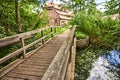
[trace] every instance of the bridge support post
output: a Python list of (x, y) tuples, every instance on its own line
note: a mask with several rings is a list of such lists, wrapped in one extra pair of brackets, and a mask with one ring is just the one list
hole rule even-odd
[(51, 26), (51, 33), (52, 33), (51, 36), (52, 37), (53, 37), (53, 33), (52, 32), (53, 32), (53, 28)]
[[(42, 30), (41, 32), (41, 37), (45, 36), (44, 35), (44, 32)], [(44, 39), (42, 39), (42, 44), (44, 44)]]
[(23, 53), (22, 51), (23, 57), (24, 58), (25, 58), (26, 50), (24, 47), (25, 46), (24, 39), (22, 38), (20, 38), (21, 47), (23, 48)]
[(54, 32), (56, 33), (56, 28), (54, 28)]

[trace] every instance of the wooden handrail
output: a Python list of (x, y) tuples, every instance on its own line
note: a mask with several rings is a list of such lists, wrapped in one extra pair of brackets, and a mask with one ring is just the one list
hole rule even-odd
[(6, 46), (12, 44), (13, 44), (20, 41), (20, 38), (28, 39), (28, 38), (32, 37), (32, 35), (42, 31), (47, 30), (51, 28), (60, 28), (58, 27), (48, 27), (44, 28), (36, 30), (23, 33), (11, 36), (3, 38), (0, 39), (0, 47)]
[(68, 38), (67, 39), (63, 44), (57, 54), (52, 62), (44, 75), (41, 80), (65, 80), (65, 75), (67, 68), (70, 57), (71, 52), (70, 54), (71, 51), (70, 51), (73, 44), (75, 35), (75, 31), (76, 27), (74, 27), (71, 29), (71, 33), (70, 33)]
[[(43, 28), (41, 29), (28, 32), (23, 33), (8, 37), (0, 39), (0, 47), (9, 45), (20, 41), (21, 45), (21, 48), (9, 54), (2, 58), (0, 58), (0, 64), (1, 64), (15, 56), (19, 55), (20, 54), (24, 54), (22, 55), (24, 59), (25, 55), (26, 57), (26, 48), (27, 50), (30, 46), (31, 47), (41, 41), (42, 40), (43, 42), (45, 38), (49, 36), (53, 37), (54, 32), (53, 32), (52, 28), (60, 28), (58, 27), (46, 27), (48, 28)], [(33, 35), (39, 32), (40, 32), (41, 32), (41, 35), (42, 37), (36, 40), (35, 40), (31, 43), (25, 46), (25, 45), (24, 42), (25, 44), (24, 40), (31, 37), (31, 35)], [(51, 29), (51, 32), (49, 34), (45, 35), (43, 33), (44, 30), (49, 30), (47, 29)], [(44, 44), (44, 42), (41, 43)]]

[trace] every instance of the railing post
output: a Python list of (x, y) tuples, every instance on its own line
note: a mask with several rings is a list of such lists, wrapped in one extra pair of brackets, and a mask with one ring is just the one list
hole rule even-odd
[[(43, 29), (41, 32), (41, 37), (45, 36), (44, 35)], [(42, 44), (44, 44), (44, 39), (42, 39)]]
[[(32, 37), (32, 42), (36, 41), (35, 40), (35, 34), (33, 34)], [(35, 49), (35, 45), (33, 45), (33, 49)]]
[[(52, 31), (53, 32), (53, 28), (51, 26), (51, 33)], [(53, 37), (53, 33), (51, 35), (51, 37)]]
[(56, 28), (55, 26), (54, 31), (56, 34)]
[(21, 38), (20, 39), (21, 46), (23, 49), (22, 54), (24, 59), (25, 58), (26, 50), (24, 47), (25, 45), (24, 40), (25, 39)]

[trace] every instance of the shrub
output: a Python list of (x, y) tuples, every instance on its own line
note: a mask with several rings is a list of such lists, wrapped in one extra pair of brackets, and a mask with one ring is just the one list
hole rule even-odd
[[(120, 40), (118, 35), (120, 35), (120, 28), (119, 26), (120, 20), (112, 20), (111, 18), (103, 19), (101, 15), (99, 13), (91, 14), (86, 13), (88, 12), (82, 11), (80, 12), (78, 12), (73, 18), (72, 20), (71, 18), (70, 24), (73, 25), (77, 25), (77, 29), (76, 31), (77, 33), (81, 33), (86, 35), (90, 37), (90, 43), (94, 45), (96, 47), (103, 47), (112, 48), (114, 44), (115, 47), (116, 45), (117, 47), (116, 42), (118, 43)], [(80, 38), (80, 36), (76, 36), (79, 38)]]

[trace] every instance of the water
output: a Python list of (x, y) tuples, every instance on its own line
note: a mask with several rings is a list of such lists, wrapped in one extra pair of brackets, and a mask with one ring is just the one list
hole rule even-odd
[(106, 54), (106, 53), (99, 56), (97, 60), (92, 64), (92, 69), (88, 72), (90, 72), (89, 77), (88, 76), (87, 80), (120, 80), (120, 76), (119, 78), (120, 72), (120, 52), (119, 52), (116, 50), (111, 50), (110, 52)]

